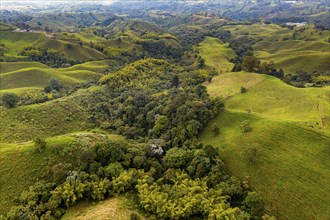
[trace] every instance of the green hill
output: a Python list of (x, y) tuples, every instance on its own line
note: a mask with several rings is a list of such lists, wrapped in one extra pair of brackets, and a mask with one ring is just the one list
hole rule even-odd
[(328, 38), (330, 31), (326, 30), (318, 30), (311, 26), (307, 26), (296, 28), (292, 30), (273, 24), (265, 25), (267, 24), (255, 24), (251, 25), (228, 25), (223, 28), (231, 31), (232, 35), (239, 39), (248, 37), (256, 42), (253, 46), (255, 55), (263, 62), (267, 62), (271, 61), (275, 62), (276, 68), (282, 68), (285, 74), (289, 73), (294, 74), (298, 71), (301, 70), (309, 72), (317, 72), (326, 75), (330, 73), (329, 68), (330, 64), (329, 60), (330, 52), (330, 45), (328, 41)]
[[(215, 78), (207, 87), (212, 96), (221, 96), (226, 98), (226, 110), (214, 119), (200, 135), (200, 139), (203, 143), (219, 146), (230, 173), (241, 178), (249, 176), (252, 188), (261, 193), (265, 201), (267, 209), (281, 219), (325, 219), (329, 214), (328, 205), (330, 201), (328, 196), (330, 192), (328, 186), (330, 182), (328, 177), (330, 169), (329, 158), (329, 105), (329, 88), (313, 88), (299, 89), (288, 85), (273, 77), (256, 74), (240, 72), (242, 73), (227, 73)], [(256, 160), (255, 164), (249, 164), (243, 156), (244, 149), (251, 145), (257, 149)], [(215, 122), (220, 128), (220, 134), (216, 137), (212, 136), (211, 126)], [(243, 122), (248, 123), (252, 130), (246, 133), (242, 132), (241, 126)], [(240, 93), (241, 86), (247, 87), (247, 93)]]
[(10, 25), (0, 22), (0, 31), (11, 31), (16, 29), (17, 27)]
[(80, 83), (88, 81), (95, 80), (101, 77), (103, 75), (99, 72), (104, 72), (108, 67), (108, 62), (96, 61), (77, 65), (67, 68), (58, 68), (60, 69), (51, 68), (43, 64), (36, 62), (1, 62), (0, 65), (1, 69), (0, 80), (0, 92), (9, 92), (20, 93), (33, 89), (33, 90), (37, 89), (42, 90), (48, 83), (50, 79), (55, 78), (59, 79), (64, 85), (72, 85), (76, 83)]
[(275, 62), (277, 68), (283, 68), (286, 73), (294, 73), (299, 70), (303, 70), (309, 72), (316, 71), (325, 74), (329, 74), (329, 68), (330, 44), (325, 42), (311, 41), (292, 40), (288, 41), (276, 42), (261, 41), (254, 45), (254, 49), (256, 50), (256, 56), (262, 61), (271, 61)]
[(20, 195), (24, 190), (28, 190), (29, 186), (33, 185), (35, 182), (43, 180), (49, 180), (51, 177), (51, 168), (55, 165), (61, 163), (73, 166), (77, 166), (76, 161), (79, 154), (84, 147), (82, 143), (87, 144), (92, 144), (106, 139), (117, 140), (123, 140), (122, 137), (115, 135), (104, 135), (100, 133), (90, 132), (76, 132), (63, 135), (51, 137), (46, 139), (46, 148), (41, 152), (36, 152), (32, 141), (25, 142), (7, 143), (1, 142), (0, 152), (1, 156), (0, 165), (0, 173), (1, 177), (0, 182), (1, 186), (0, 191), (0, 214), (5, 214), (14, 203), (13, 198)]
[(86, 27), (94, 25), (102, 22), (108, 19), (114, 19), (118, 18), (114, 15), (109, 13), (59, 13), (55, 14), (49, 13), (44, 13), (39, 16), (34, 16), (31, 20), (27, 22), (32, 28), (40, 29), (50, 29), (54, 31), (67, 31), (76, 30), (82, 27)]
[(1, 74), (14, 71), (20, 70), (26, 68), (49, 68), (48, 66), (38, 62), (0, 62), (0, 74)]
[(229, 47), (229, 43), (224, 43), (220, 40), (216, 38), (207, 37), (198, 45), (200, 46), (196, 47), (197, 52), (199, 52), (200, 56), (206, 60), (206, 66), (213, 68), (214, 68), (220, 71), (227, 72), (231, 71), (234, 65), (234, 64), (229, 61), (230, 59), (234, 59), (236, 55), (234, 51), (230, 48)]
[[(0, 115), (1, 119), (0, 124), (1, 142), (22, 142), (32, 140), (37, 136), (46, 137), (63, 134), (71, 132), (84, 130), (92, 126), (88, 120), (88, 112), (78, 104), (77, 97), (71, 96), (39, 104), (18, 107), (13, 109), (0, 108)], [(80, 91), (79, 95), (84, 96)]]
[(1, 40), (5, 45), (8, 50), (4, 56), (17, 58), (23, 49), (28, 46), (39, 47), (43, 49), (48, 49), (52, 48), (58, 51), (63, 54), (65, 58), (79, 60), (84, 61), (88, 61), (100, 59), (105, 58), (105, 55), (98, 51), (84, 46), (81, 46), (60, 40), (52, 39), (47, 37), (44, 33), (16, 32), (1, 32)]

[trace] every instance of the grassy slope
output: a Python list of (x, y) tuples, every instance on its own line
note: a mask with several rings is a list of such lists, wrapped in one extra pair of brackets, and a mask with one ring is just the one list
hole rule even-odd
[[(51, 137), (46, 139), (47, 145), (46, 149), (43, 153), (38, 153), (34, 150), (33, 141), (14, 143), (5, 143), (1, 139), (0, 150), (0, 186), (1, 184), (0, 193), (0, 214), (5, 214), (13, 203), (13, 199), (15, 196), (19, 196), (22, 191), (27, 190), (29, 186), (40, 180), (45, 180), (49, 179), (49, 168), (58, 163), (74, 163), (72, 154), (68, 152), (60, 154), (56, 153), (55, 147), (58, 150), (58, 146), (65, 147), (70, 147), (70, 144), (74, 143), (75, 141), (87, 143), (94, 143), (107, 137), (99, 133), (83, 132), (77, 132), (75, 133), (71, 133), (59, 136)], [(108, 138), (115, 140), (122, 137), (118, 137), (115, 135), (109, 135)]]
[[(122, 197), (116, 197), (105, 200), (100, 202), (96, 204), (92, 204), (85, 202), (83, 202), (69, 209), (67, 213), (62, 217), (62, 220), (104, 220), (108, 219), (108, 220), (112, 219), (121, 220), (130, 220), (130, 214), (135, 211), (130, 210), (131, 208), (126, 206), (129, 202), (127, 198), (120, 196)], [(142, 216), (141, 219), (145, 219)]]
[(229, 44), (227, 42), (226, 44), (222, 42), (219, 39), (215, 38), (207, 37), (198, 45), (197, 49), (202, 57), (206, 60), (206, 66), (217, 69), (217, 70), (225, 72), (229, 72), (233, 68), (234, 64), (229, 61), (230, 59), (235, 58), (236, 54), (233, 50), (229, 48)]
[[(245, 25), (228, 26), (224, 29), (230, 30), (234, 36), (239, 37), (247, 36), (259, 41), (258, 43), (253, 46), (256, 55), (264, 62), (274, 61), (277, 68), (282, 68), (285, 73), (294, 73), (299, 70), (310, 72), (316, 71), (324, 74), (325, 73), (330, 74), (329, 70), (330, 64), (329, 60), (330, 52), (330, 45), (327, 41), (330, 33), (329, 31), (320, 31), (308, 26), (304, 27), (306, 29), (296, 29), (295, 40), (293, 40), (293, 35), (294, 31), (273, 24), (269, 25), (255, 24), (253, 25)], [(285, 37), (289, 40), (284, 40)]]
[(20, 70), (24, 68), (34, 68), (32, 67), (39, 68), (50, 68), (46, 65), (38, 62), (0, 62), (0, 74), (1, 74), (14, 71)]
[(75, 83), (80, 83), (92, 80), (97, 79), (102, 76), (100, 73), (105, 71), (108, 67), (108, 63), (105, 61), (93, 61), (82, 64), (77, 65), (67, 68), (51, 68), (47, 66), (37, 62), (1, 62), (0, 65), (1, 69), (0, 80), (0, 93), (7, 92), (12, 92), (20, 94), (26, 91), (37, 90), (43, 89), (51, 78), (56, 78), (60, 80), (63, 84), (67, 85), (71, 85)]
[(294, 73), (298, 70), (303, 70), (309, 72), (317, 71), (323, 73), (330, 73), (329, 67), (330, 67), (329, 57), (330, 55), (330, 44), (322, 42), (315, 41), (311, 41), (289, 40), (291, 41), (274, 42), (262, 41), (257, 43), (254, 47), (257, 57), (264, 61), (271, 61), (275, 62), (276, 66), (284, 69), (285, 73)]
[(8, 50), (5, 56), (17, 57), (24, 47), (28, 46), (32, 46), (39, 47), (45, 49), (53, 48), (61, 52), (66, 58), (79, 60), (86, 61), (101, 59), (105, 57), (102, 53), (93, 49), (85, 47), (82, 47), (78, 45), (72, 45), (72, 48), (68, 48), (67, 42), (59, 40), (53, 39), (48, 38), (47, 36), (42, 33), (27, 33), (5, 32), (1, 32), (1, 42), (5, 44)]
[[(266, 203), (266, 207), (281, 219), (326, 219), (330, 215), (328, 207), (330, 202), (328, 185), (330, 185), (329, 172), (330, 168), (329, 157), (329, 121), (322, 125), (320, 115), (329, 117), (329, 88), (315, 89), (317, 88), (300, 89), (289, 86), (275, 78), (256, 74), (242, 73), (228, 73), (215, 78), (212, 83), (207, 85), (212, 96), (222, 96), (226, 98), (226, 110), (209, 123), (217, 123), (220, 128), (220, 134), (216, 138), (212, 136), (211, 126), (207, 127), (200, 136), (200, 140), (205, 143), (220, 147), (230, 173), (239, 177), (250, 176), (252, 187), (261, 193)], [(242, 148), (250, 144), (259, 144), (259, 153), (256, 164), (252, 165), (247, 164), (242, 156)], [(242, 133), (240, 127), (241, 121), (249, 121), (252, 128), (252, 132)], [(241, 84), (248, 88), (247, 93), (241, 94), (239, 91)], [(315, 127), (314, 122), (321, 123)], [(253, 110), (249, 114), (246, 109)], [(314, 126), (313, 130), (308, 126)]]
[(74, 95), (40, 104), (19, 107), (12, 109), (8, 109), (0, 108), (0, 128), (1, 138), (0, 143), (9, 142), (13, 143), (16, 142), (20, 142), (32, 140), (37, 136), (46, 137), (63, 134), (71, 132), (84, 130), (91, 127), (91, 125), (88, 120), (88, 115), (87, 111), (76, 103)]
[(10, 31), (16, 29), (17, 27), (10, 25), (0, 22), (0, 31)]

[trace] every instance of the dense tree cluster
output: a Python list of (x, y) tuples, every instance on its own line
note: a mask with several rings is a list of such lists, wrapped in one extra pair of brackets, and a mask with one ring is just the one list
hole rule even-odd
[(98, 125), (105, 129), (115, 130), (120, 133), (130, 138), (137, 139), (143, 138), (154, 139), (162, 138), (170, 146), (178, 146), (190, 138), (196, 137), (201, 128), (213, 117), (218, 113), (223, 104), (219, 99), (211, 99), (208, 95), (205, 87), (199, 84), (207, 79), (209, 72), (204, 70), (198, 70), (186, 72), (180, 67), (170, 64), (166, 61), (153, 59), (145, 59), (134, 63), (113, 74), (105, 76), (99, 81), (104, 84), (103, 89), (95, 92), (92, 99), (97, 103), (91, 107), (92, 115), (92, 120)]
[[(259, 195), (250, 191), (247, 182), (242, 182), (226, 174), (223, 162), (219, 158), (218, 149), (211, 146), (204, 146), (194, 141), (179, 148), (175, 147), (163, 154), (159, 151), (155, 151), (154, 145), (161, 147), (161, 142), (154, 140), (146, 144), (140, 144), (124, 141), (107, 141), (98, 143), (78, 152), (77, 164), (81, 164), (75, 170), (67, 171), (67, 169), (62, 170), (65, 174), (66, 178), (56, 182), (38, 182), (27, 191), (23, 192), (16, 201), (17, 205), (12, 207), (7, 215), (7, 219), (60, 219), (66, 209), (81, 200), (99, 201), (118, 193), (131, 192), (136, 192), (139, 198), (138, 202), (143, 209), (159, 218), (179, 219), (195, 216), (203, 216), (212, 219), (228, 218), (233, 219), (239, 218), (244, 219), (260, 219), (263, 212), (263, 205)], [(61, 171), (61, 166), (56, 167)]]

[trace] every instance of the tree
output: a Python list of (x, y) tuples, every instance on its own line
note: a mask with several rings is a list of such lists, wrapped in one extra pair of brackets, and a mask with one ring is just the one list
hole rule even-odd
[(261, 196), (256, 192), (248, 192), (248, 194), (244, 200), (243, 203), (244, 204), (250, 209), (251, 217), (253, 217), (253, 219), (260, 219), (261, 216), (263, 212), (263, 208), (264, 209)]
[(179, 77), (176, 75), (175, 75), (172, 80), (171, 85), (173, 87), (178, 87), (179, 85)]
[(44, 89), (45, 92), (48, 93), (52, 92), (54, 90), (58, 92), (64, 87), (60, 80), (56, 78), (53, 78), (49, 80), (48, 85), (46, 85), (46, 87)]
[(37, 137), (34, 141), (34, 146), (36, 151), (40, 153), (41, 152), (46, 148), (46, 143), (45, 139), (43, 139), (39, 137)]
[(250, 72), (258, 72), (260, 68), (260, 61), (254, 56), (248, 56), (244, 57), (242, 65), (242, 69), (245, 71)]
[(62, 85), (60, 80), (56, 78), (52, 78), (49, 82), (49, 86), (53, 89), (52, 90), (60, 91), (63, 87), (63, 85)]
[(252, 129), (250, 125), (249, 121), (243, 121), (240, 125), (241, 131), (244, 133), (250, 132)]
[(6, 107), (9, 108), (15, 108), (19, 100), (19, 96), (15, 95), (17, 94), (11, 93), (4, 93), (1, 97), (1, 104)]
[(247, 91), (247, 89), (245, 87), (241, 86), (240, 91), (242, 93), (248, 92)]
[(215, 123), (213, 123), (212, 126), (212, 128), (211, 128), (214, 135), (215, 136), (217, 136), (219, 134), (220, 130), (217, 124)]
[(249, 165), (251, 165), (255, 163), (256, 163), (257, 157), (258, 157), (259, 145), (257, 144), (251, 144), (247, 145), (247, 146), (243, 148), (242, 154), (244, 158), (245, 158)]
[(159, 135), (166, 130), (167, 130), (168, 126), (170, 125), (170, 121), (169, 120), (166, 116), (162, 115), (158, 117), (153, 128), (154, 133), (157, 135)]
[(168, 168), (181, 168), (185, 167), (187, 163), (191, 160), (191, 156), (190, 152), (181, 148), (174, 147), (167, 151), (166, 154), (163, 159)]
[(205, 59), (199, 56), (197, 60), (197, 67), (200, 68), (206, 67), (205, 66)]

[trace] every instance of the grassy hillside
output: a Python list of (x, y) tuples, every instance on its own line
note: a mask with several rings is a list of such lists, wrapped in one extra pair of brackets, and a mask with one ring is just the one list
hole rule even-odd
[[(96, 204), (92, 204), (85, 202), (79, 204), (69, 209), (67, 213), (62, 217), (62, 220), (99, 220), (104, 219), (129, 220), (130, 218), (130, 214), (134, 212), (127, 207), (129, 200), (122, 196), (120, 197), (116, 197), (105, 200), (100, 202)], [(140, 218), (144, 219), (141, 215)]]
[(8, 31), (15, 30), (17, 27), (11, 25), (5, 24), (1, 22), (0, 23), (0, 31)]
[(270, 40), (268, 41), (282, 40), (283, 38), (290, 37), (292, 33), (291, 33), (289, 29), (283, 28), (277, 25), (273, 24), (268, 25), (260, 24), (255, 24), (251, 25), (231, 25), (223, 27), (227, 30), (231, 31), (231, 32), (235, 37), (239, 37), (248, 36), (256, 40)]
[(100, 73), (102, 73), (108, 69), (112, 62), (104, 60), (105, 61), (95, 61), (87, 62), (82, 64), (78, 64), (67, 68), (62, 68), (58, 70), (64, 71), (79, 70), (86, 70), (95, 72)]
[(223, 27), (227, 30), (230, 30), (236, 38), (247, 37), (255, 40), (257, 43), (252, 46), (256, 55), (262, 62), (267, 62), (271, 61), (275, 62), (277, 68), (282, 68), (286, 74), (290, 73), (293, 74), (297, 71), (301, 70), (309, 72), (318, 72), (322, 74), (330, 74), (329, 70), (330, 64), (329, 60), (330, 52), (330, 46), (328, 39), (330, 31), (326, 30), (322, 31), (309, 26), (301, 27), (290, 30), (287, 28), (283, 28), (277, 25), (273, 24), (268, 25), (264, 24), (255, 24), (251, 25), (235, 25)]
[(101, 59), (105, 57), (103, 54), (98, 51), (91, 48), (86, 47), (73, 44), (72, 43), (70, 48), (68, 45), (69, 43), (64, 41), (48, 38), (45, 34), (41, 33), (30, 33), (8, 32), (1, 32), (1, 40), (6, 46), (8, 50), (5, 54), (5, 56), (10, 57), (17, 57), (23, 49), (25, 47), (30, 46), (39, 47), (43, 49), (47, 49), (52, 48), (58, 51), (63, 54), (65, 58), (84, 61), (88, 61), (92, 60)]
[(224, 43), (220, 41), (220, 40), (216, 38), (206, 37), (205, 40), (200, 43), (198, 47), (196, 47), (196, 48), (200, 55), (204, 58), (206, 62), (205, 61), (206, 66), (217, 69), (217, 70), (225, 72), (229, 72), (233, 68), (234, 64), (229, 61), (230, 59), (234, 59), (236, 55), (234, 51), (230, 48), (229, 47), (229, 43)]
[(8, 109), (0, 108), (0, 118), (1, 116), (0, 124), (1, 142), (12, 143), (33, 140), (36, 136), (45, 137), (49, 137), (66, 133), (71, 132), (84, 130), (91, 127), (91, 125), (88, 120), (88, 114), (85, 109), (78, 105), (73, 96), (68, 97), (39, 104), (19, 107), (12, 109)]
[(71, 85), (76, 83), (80, 83), (100, 78), (103, 75), (99, 72), (104, 72), (108, 67), (107, 62), (95, 61), (73, 66), (68, 68), (61, 68), (59, 69), (51, 68), (43, 64), (36, 62), (1, 62), (0, 65), (1, 69), (0, 80), (0, 93), (10, 91), (19, 94), (25, 91), (33, 90), (37, 89), (42, 90), (48, 83), (50, 79), (55, 78), (59, 79), (64, 85)]
[(329, 68), (330, 64), (329, 60), (330, 52), (330, 44), (325, 42), (311, 41), (289, 40), (290, 41), (274, 42), (262, 41), (253, 46), (256, 51), (256, 55), (261, 61), (265, 61), (267, 62), (271, 61), (275, 62), (277, 68), (283, 68), (285, 73), (294, 73), (299, 70), (303, 70), (309, 72), (316, 71), (325, 74), (329, 74), (330, 72)]
[(46, 139), (47, 144), (46, 149), (42, 152), (36, 152), (33, 141), (12, 143), (5, 143), (1, 139), (0, 156), (0, 176), (1, 174), (0, 182), (1, 186), (0, 191), (0, 214), (5, 214), (13, 203), (14, 203), (13, 198), (20, 195), (21, 192), (28, 189), (28, 187), (41, 180), (49, 180), (50, 176), (50, 168), (56, 164), (61, 163), (72, 164), (70, 165), (75, 166), (75, 160), (77, 156), (73, 153), (80, 150), (74, 148), (78, 146), (74, 143), (94, 143), (108, 138), (113, 139), (117, 139), (118, 137), (114, 135), (106, 136), (102, 134), (89, 132), (78, 132), (76, 133), (69, 133), (64, 135), (51, 137)]
[(14, 71), (20, 70), (26, 68), (49, 68), (48, 66), (38, 62), (0, 62), (0, 74), (1, 74)]
[(51, 29), (54, 31), (59, 31), (57, 30), (64, 31), (77, 30), (77, 27), (83, 27), (90, 26), (110, 18), (112, 17), (114, 19), (117, 17), (113, 15), (108, 13), (59, 13), (55, 15), (51, 13), (43, 13), (42, 15), (36, 16), (31, 20), (27, 22), (32, 28), (46, 28)]
[[(215, 78), (207, 87), (212, 96), (221, 96), (226, 98), (226, 110), (216, 117), (202, 133), (199, 139), (206, 144), (211, 144), (220, 148), (230, 173), (241, 178), (249, 175), (252, 187), (262, 195), (266, 203), (266, 208), (281, 219), (326, 219), (329, 214), (328, 206), (330, 202), (329, 196), (330, 194), (328, 186), (330, 182), (328, 177), (330, 170), (329, 149), (328, 145), (330, 140), (329, 127), (329, 88), (317, 88), (299, 89), (288, 85), (275, 78), (258, 74), (244, 73), (227, 73)], [(243, 156), (244, 148), (251, 145), (257, 148), (256, 164), (249, 164)], [(211, 126), (215, 122), (220, 128), (220, 133), (217, 137), (212, 136)], [(245, 133), (240, 128), (242, 122), (248, 122), (253, 131)], [(248, 88), (246, 93), (240, 93), (240, 86)]]

